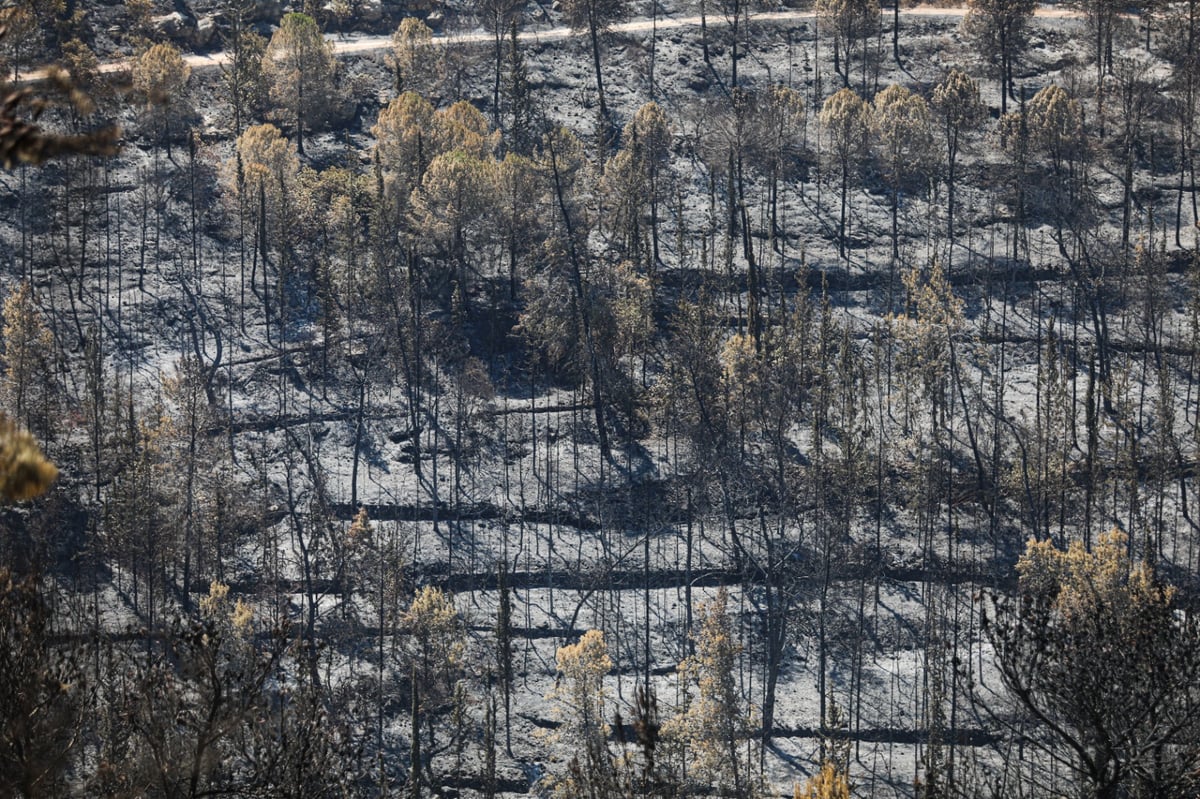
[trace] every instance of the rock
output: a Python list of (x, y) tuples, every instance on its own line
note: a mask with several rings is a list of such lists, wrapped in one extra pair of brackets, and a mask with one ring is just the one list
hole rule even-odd
[(198, 21), (193, 38), (194, 45), (199, 48), (206, 48), (211, 44), (216, 36), (219, 27), (217, 19), (211, 15), (202, 18)]
[(434, 11), (429, 13), (425, 21), (429, 28), (436, 31), (441, 28), (445, 21), (445, 17), (442, 11)]
[(158, 35), (173, 39), (179, 37), (191, 28), (191, 21), (180, 12), (174, 12), (165, 15), (154, 17), (151, 22), (152, 28)]
[[(339, 2), (332, 0), (322, 5), (322, 10), (330, 17), (339, 19), (339, 24), (344, 28), (352, 28), (357, 25), (373, 25), (383, 20), (383, 11), (382, 0), (359, 0), (358, 4), (352, 1), (346, 2)], [(348, 15), (344, 20), (338, 16), (339, 6), (343, 12), (352, 8), (356, 8), (356, 12)]]
[(383, 7), (382, 0), (362, 0), (360, 7), (359, 16), (360, 21), (369, 25), (372, 25), (381, 21), (383, 17)]
[(282, 14), (282, 3), (278, 0), (255, 0), (251, 3), (247, 13), (247, 19), (251, 21), (264, 21), (277, 22), (280, 18)]

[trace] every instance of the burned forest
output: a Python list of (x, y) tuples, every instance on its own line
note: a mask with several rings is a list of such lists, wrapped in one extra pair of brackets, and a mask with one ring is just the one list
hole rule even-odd
[(4, 0), (0, 19), (0, 797), (464, 797), (828, 799), (1192, 799), (1200, 790), (1200, 9), (1196, 2), (977, 0), (940, 6), (853, 0), (312, 0)]

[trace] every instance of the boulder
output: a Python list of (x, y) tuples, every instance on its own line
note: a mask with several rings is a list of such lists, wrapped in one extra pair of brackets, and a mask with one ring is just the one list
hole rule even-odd
[(219, 27), (218, 21), (215, 17), (210, 15), (202, 18), (198, 21), (193, 38), (194, 45), (199, 48), (205, 48), (212, 44), (218, 32)]
[(253, 0), (247, 12), (247, 19), (251, 21), (265, 21), (274, 23), (279, 21), (283, 12), (282, 2), (279, 0)]
[(171, 12), (173, 13), (155, 17), (151, 21), (151, 26), (155, 33), (162, 37), (173, 39), (180, 37), (191, 30), (191, 21), (180, 12)]
[(359, 11), (359, 20), (364, 23), (369, 25), (373, 25), (379, 22), (383, 19), (384, 12), (382, 0), (362, 0)]
[[(322, 10), (328, 17), (337, 19), (340, 27), (347, 29), (351, 29), (361, 25), (371, 26), (383, 20), (383, 10), (381, 0), (334, 0), (323, 5)], [(344, 19), (339, 15), (339, 11), (348, 15)]]

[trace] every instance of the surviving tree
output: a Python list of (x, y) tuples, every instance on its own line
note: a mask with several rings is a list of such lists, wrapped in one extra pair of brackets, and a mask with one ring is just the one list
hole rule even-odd
[(923, 99), (903, 86), (892, 84), (878, 93), (875, 98), (872, 119), (877, 137), (880, 166), (885, 180), (891, 190), (892, 276), (899, 258), (899, 246), (898, 215), (901, 193), (909, 188), (924, 188), (932, 158), (932, 131), (928, 107)]
[(1200, 627), (1192, 616), (1177, 612), (1177, 591), (1159, 579), (1150, 563), (1131, 560), (1127, 536), (1115, 531), (1103, 536), (1090, 552), (1077, 540), (1063, 552), (1048, 542), (1030, 541), (1017, 566), (1019, 596), (999, 599), (983, 621), (1008, 698), (1032, 728), (1020, 720), (1009, 725), (1014, 734), (1074, 775), (1081, 796), (1108, 799), (1124, 796), (1193, 797), (1200, 756)]
[(294, 126), (298, 152), (304, 154), (304, 127), (319, 125), (327, 119), (333, 99), (333, 88), (336, 65), (330, 45), (323, 38), (315, 20), (306, 14), (292, 12), (284, 16), (267, 46), (263, 61), (263, 69), (269, 83), (271, 100), (280, 110), (280, 117)]
[(134, 87), (144, 99), (144, 125), (161, 142), (166, 142), (169, 149), (174, 125), (191, 111), (186, 94), (186, 86), (191, 73), (178, 48), (168, 44), (157, 44), (150, 48), (137, 60), (133, 72)]
[(869, 138), (872, 116), (871, 108), (859, 95), (849, 88), (843, 88), (825, 100), (820, 112), (819, 118), (828, 138), (830, 151), (840, 176), (840, 209), (838, 227), (839, 256), (846, 257), (846, 235), (848, 211), (848, 198), (850, 178), (857, 171), (859, 163), (868, 151)]

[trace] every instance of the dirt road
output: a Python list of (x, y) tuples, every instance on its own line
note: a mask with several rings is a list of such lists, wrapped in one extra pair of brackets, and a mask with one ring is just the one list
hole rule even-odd
[[(360, 54), (386, 50), (391, 46), (391, 35), (353, 35), (346, 37), (328, 36), (335, 53), (341, 55)], [(647, 33), (655, 29), (661, 31), (701, 25), (701, 16), (663, 17), (656, 21), (641, 19), (613, 25), (611, 31), (618, 33)], [(532, 43), (566, 39), (579, 33), (566, 26), (553, 28), (525, 30), (517, 35), (520, 41)], [(815, 14), (811, 11), (782, 11), (753, 14), (750, 19), (755, 22), (780, 23), (814, 20)], [(487, 43), (491, 41), (491, 34), (476, 30), (465, 32), (434, 36), (433, 43), (438, 45)], [(900, 10), (901, 16), (912, 17), (926, 16), (963, 17), (967, 10), (963, 5), (947, 8), (923, 5)], [(230, 56), (226, 51), (209, 54), (187, 54), (184, 61), (194, 69), (216, 68), (228, 63)], [(1076, 12), (1056, 6), (1041, 6), (1034, 11), (1037, 18), (1067, 18), (1078, 16)], [(106, 73), (118, 72), (130, 68), (130, 61), (126, 59), (102, 64), (99, 71)], [(21, 76), (21, 82), (34, 82), (44, 77), (44, 72), (37, 70)], [(718, 26), (725, 24), (724, 18), (718, 15), (708, 17), (708, 26)], [(890, 16), (892, 11), (885, 9), (883, 14)]]

